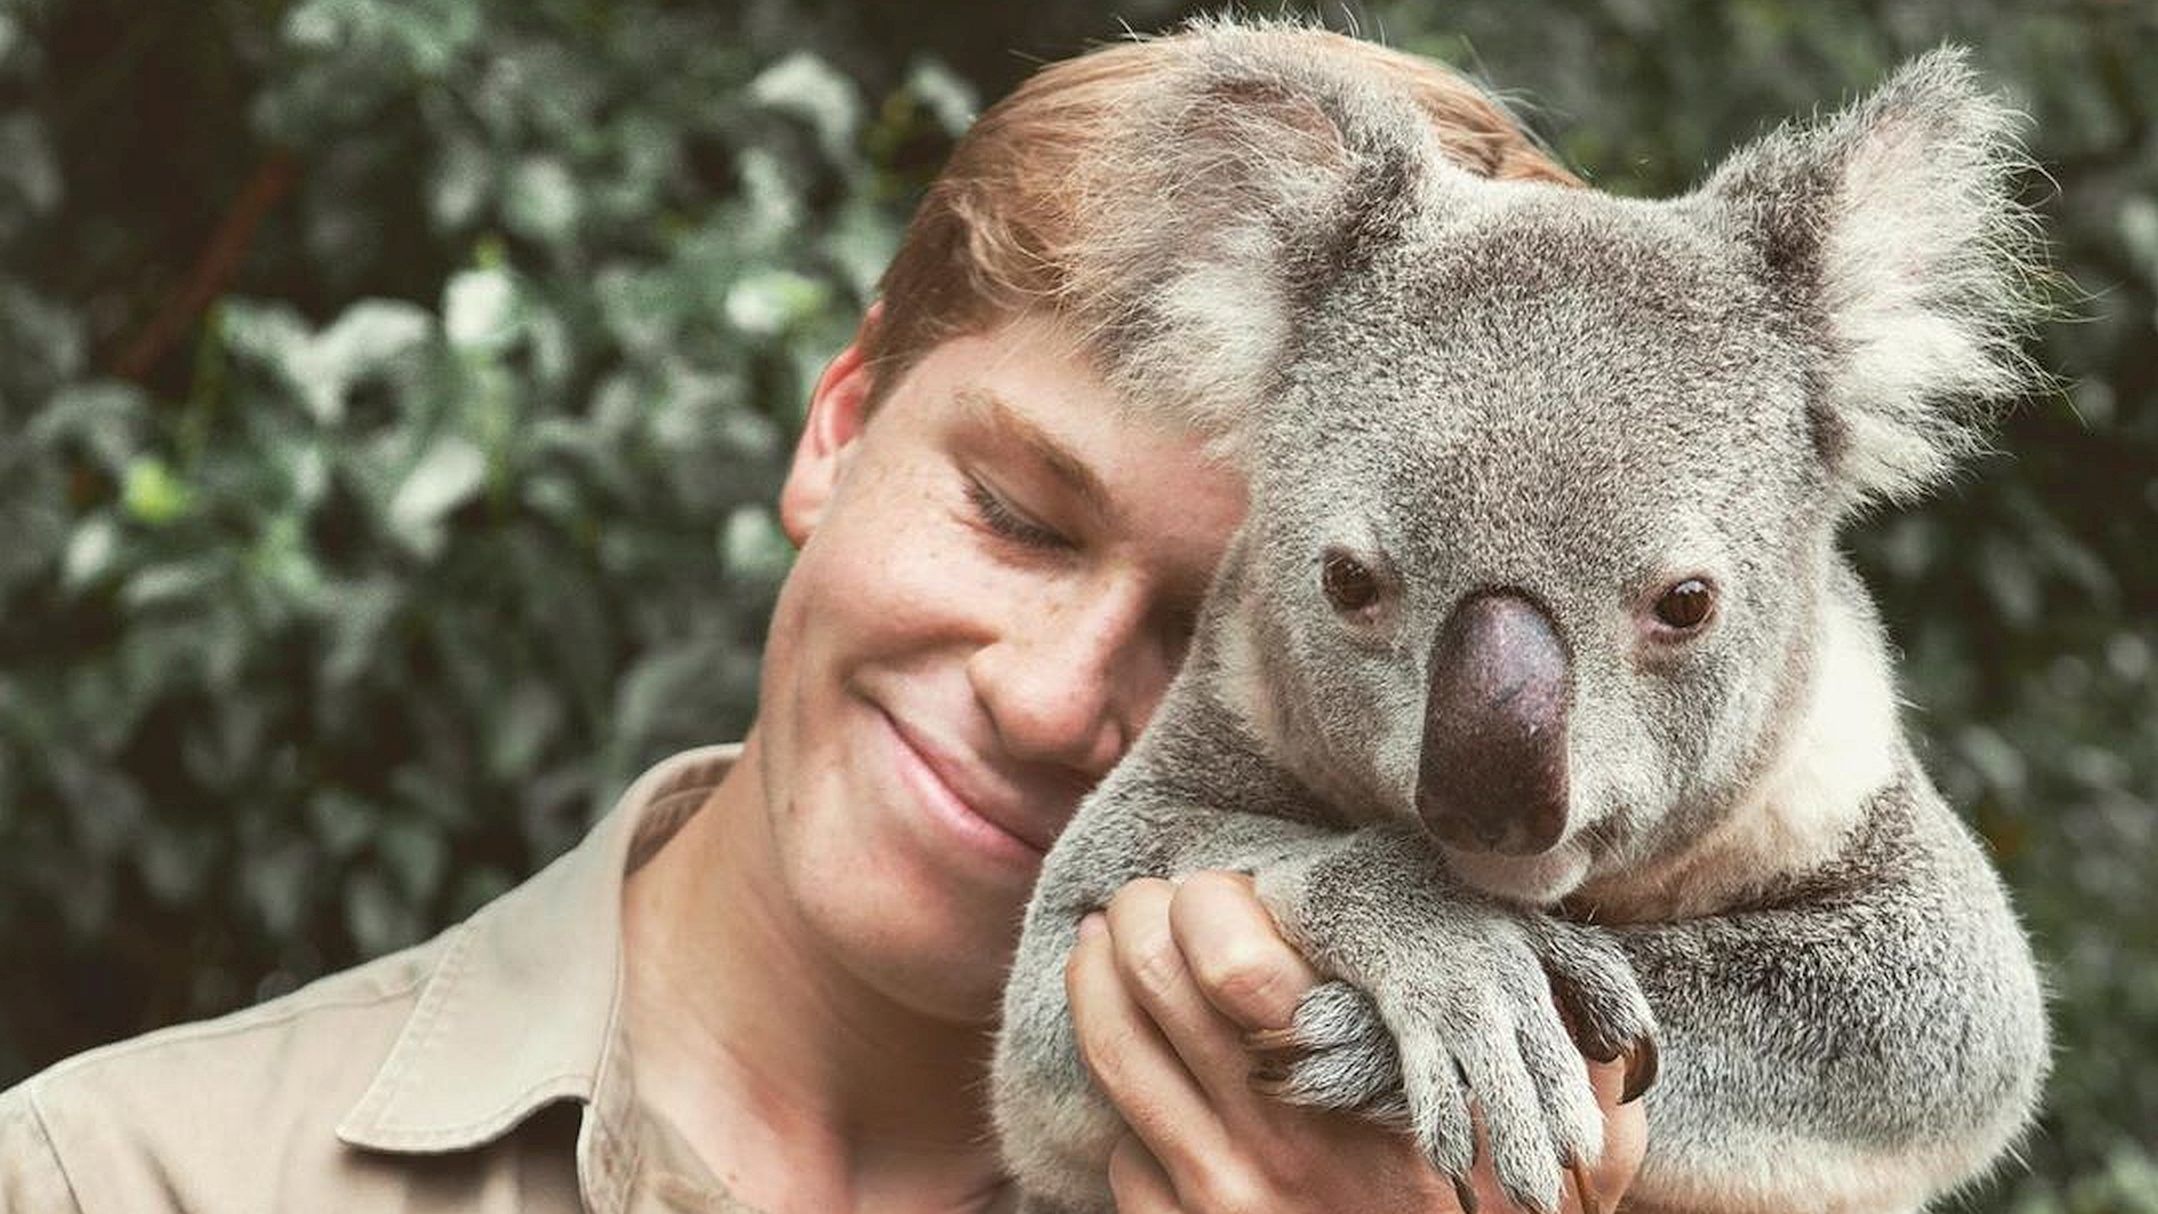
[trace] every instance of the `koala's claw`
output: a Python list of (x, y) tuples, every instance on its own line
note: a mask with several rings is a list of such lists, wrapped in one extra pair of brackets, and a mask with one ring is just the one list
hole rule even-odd
[(1263, 1094), (1297, 1105), (1343, 1110), (1361, 1110), (1381, 1120), (1394, 1120), (1407, 1112), (1398, 1098), (1402, 1084), (1400, 1060), (1393, 1038), (1366, 994), (1346, 982), (1334, 981), (1321, 984), (1304, 995), (1289, 1027), (1251, 1032), (1244, 1040), (1258, 1057), (1252, 1085)]
[(1627, 1059), (1625, 1077), (1619, 1104), (1629, 1104), (1639, 1099), (1653, 1086), (1660, 1073), (1660, 1055), (1654, 1036), (1645, 1033), (1626, 1051)]
[(1537, 948), (1549, 979), (1550, 987), (1582, 1054), (1602, 1064), (1626, 1057), (1626, 1074), (1621, 1104), (1637, 1100), (1655, 1081), (1659, 1068), (1653, 1015), (1635, 979), (1630, 962), (1611, 940), (1590, 928), (1546, 918), (1533, 925)]

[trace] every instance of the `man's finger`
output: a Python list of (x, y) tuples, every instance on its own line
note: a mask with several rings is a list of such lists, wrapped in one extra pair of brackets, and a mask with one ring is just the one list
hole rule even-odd
[(1613, 1203), (1612, 1195), (1622, 1192), (1630, 1186), (1645, 1156), (1647, 1141), (1645, 1105), (1639, 1100), (1623, 1105), (1619, 1104), (1625, 1084), (1627, 1060), (1623, 1057), (1608, 1063), (1587, 1063), (1591, 1083), (1604, 1116), (1605, 1136), (1602, 1157), (1592, 1173), (1592, 1187), (1602, 1200), (1598, 1208), (1609, 1208)]
[(1066, 988), (1079, 1050), (1100, 1089), (1155, 1158), (1174, 1166), (1226, 1150), (1226, 1137), (1215, 1110), (1155, 1024), (1127, 990), (1113, 958), (1114, 945), (1105, 920), (1095, 920), (1097, 926), (1083, 926), (1066, 968)]
[(1249, 1101), (1250, 1056), (1242, 1043), (1242, 1030), (1218, 1012), (1200, 990), (1171, 931), (1169, 915), (1175, 888), (1163, 880), (1144, 879), (1128, 883), (1110, 902), (1106, 914), (1116, 962), (1127, 989), (1149, 1015), (1191, 1075), (1209, 1095), (1219, 1112), (1225, 1102)]
[(1180, 1214), (1181, 1208), (1171, 1178), (1135, 1135), (1125, 1134), (1113, 1148), (1108, 1164), (1108, 1181), (1118, 1214)]
[(1246, 1030), (1285, 1028), (1291, 1023), (1301, 997), (1319, 981), (1319, 975), (1282, 937), (1276, 924), (1254, 893), (1249, 878), (1231, 873), (1204, 872), (1191, 875), (1177, 887), (1170, 909), (1170, 928), (1201, 992), (1214, 1008)]

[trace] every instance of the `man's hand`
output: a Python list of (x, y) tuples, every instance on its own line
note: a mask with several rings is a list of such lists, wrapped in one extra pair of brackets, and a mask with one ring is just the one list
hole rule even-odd
[[(1131, 1130), (1112, 1154), (1109, 1179), (1121, 1214), (1210, 1214), (1253, 1211), (1430, 1211), (1434, 1214), (1511, 1208), (1482, 1163), (1463, 1194), (1402, 1134), (1361, 1117), (1297, 1108), (1261, 1095), (1250, 1086), (1253, 1060), (1242, 1039), (1248, 1031), (1286, 1027), (1302, 994), (1320, 978), (1284, 939), (1243, 876), (1200, 872), (1175, 885), (1156, 879), (1133, 881), (1114, 897), (1104, 915), (1089, 916), (1067, 967), (1066, 981), (1081, 1054)], [(1645, 1121), (1640, 1104), (1618, 1107), (1623, 1062), (1588, 1068), (1607, 1122), (1603, 1160), (1590, 1177), (1588, 1200), (1569, 1182), (1565, 1212), (1610, 1209), (1631, 1182), (1645, 1149)]]

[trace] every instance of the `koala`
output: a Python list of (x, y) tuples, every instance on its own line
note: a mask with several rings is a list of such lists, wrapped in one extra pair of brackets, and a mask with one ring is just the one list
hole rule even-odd
[(1048, 854), (1010, 976), (992, 1080), (1000, 1142), (1031, 1210), (1107, 1210), (1106, 1157), (1121, 1123), (1087, 1080), (1061, 983), (1079, 920), (1130, 879), (1218, 868), (1246, 871), (1284, 931), (1326, 976), (1284, 1031), (1255, 1039), (1256, 1082), (1282, 1099), (1392, 1120), (1458, 1181), (1476, 1163), (1475, 1111), (1499, 1182), (1523, 1208), (1556, 1210), (1567, 1169), (1596, 1159), (1603, 1131), (1579, 1056), (1628, 1060), (1628, 1097), (1645, 1099), (1649, 1149), (1629, 1209), (1909, 1210), (1985, 1171), (2028, 1122), (2048, 1065), (2041, 980), (2021, 927), (1983, 850), (1928, 780), (1900, 726), (1884, 628), (1836, 538), (1847, 521), (1937, 483), (1980, 444), (1989, 413), (2036, 382), (2019, 343), (2033, 315), (2039, 237), (2013, 196), (2016, 119), (1951, 48), (1918, 57), (1852, 108), (1759, 138), (1683, 197), (1653, 202), (1536, 183), (1491, 183), (1449, 165), (1418, 111), (1383, 85), (1283, 53), (1262, 29), (1219, 24), (1132, 124), (1113, 175), (1135, 194), (1087, 196), (1096, 227), (1070, 303), (1123, 397), (1214, 432), (1248, 477), (1250, 509), (1212, 585), (1189, 656), (1148, 726)]

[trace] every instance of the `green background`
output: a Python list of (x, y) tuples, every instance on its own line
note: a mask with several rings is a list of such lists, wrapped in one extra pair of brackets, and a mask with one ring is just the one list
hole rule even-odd
[[(449, 924), (565, 848), (641, 765), (676, 747), (739, 735), (750, 715), (762, 621), (789, 556), (768, 507), (812, 375), (848, 334), (911, 201), (971, 113), (1043, 60), (1178, 18), (1188, 6), (691, 3), (645, 0), (0, 0), (0, 1086), (86, 1045), (252, 1002)], [(1990, 457), (1929, 505), (1873, 520), (1854, 541), (1902, 646), (1908, 715), (1942, 784), (1995, 848), (2047, 964), (2059, 1041), (2043, 1127), (1974, 1209), (2158, 1211), (2158, 818), (2158, 545), (2158, 8), (2146, 3), (1961, 4), (1490, 0), (1449, 5), (1378, 3), (1332, 17), (1479, 73), (1511, 94), (1564, 160), (1607, 189), (1667, 194), (1768, 122), (1848, 98), (1906, 55), (1954, 38), (2032, 115), (2030, 199), (2047, 215), (2065, 312), (2039, 350), (2063, 387), (2019, 411)]]

